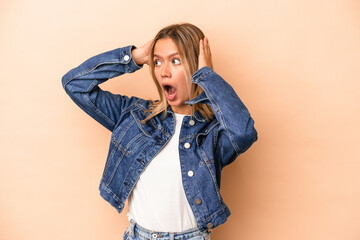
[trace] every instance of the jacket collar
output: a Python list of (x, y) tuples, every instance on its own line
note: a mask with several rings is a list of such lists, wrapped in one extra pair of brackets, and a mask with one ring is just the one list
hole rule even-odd
[[(197, 121), (202, 122), (206, 122), (206, 118), (197, 110), (193, 115), (193, 116)], [(170, 114), (174, 116), (174, 113), (171, 107), (172, 106), (168, 106), (168, 110), (167, 108), (168, 115)], [(188, 100), (191, 101), (193, 100)], [(186, 101), (185, 103), (187, 103)]]

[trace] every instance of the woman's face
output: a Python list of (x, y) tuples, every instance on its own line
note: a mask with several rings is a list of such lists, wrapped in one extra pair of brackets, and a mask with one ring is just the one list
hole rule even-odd
[(163, 90), (168, 103), (171, 107), (175, 113), (186, 114), (190, 114), (191, 108), (189, 105), (185, 104), (185, 101), (189, 100), (189, 93), (188, 88), (185, 77), (185, 72), (184, 67), (179, 55), (178, 50), (173, 40), (169, 38), (162, 38), (157, 41), (154, 48), (154, 72), (157, 80), (159, 84)]

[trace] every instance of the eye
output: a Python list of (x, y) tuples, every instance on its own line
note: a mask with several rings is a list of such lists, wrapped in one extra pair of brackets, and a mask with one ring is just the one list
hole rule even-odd
[(177, 65), (181, 64), (181, 63), (180, 59), (176, 58), (175, 57), (172, 61), (174, 65), (175, 64)]
[(161, 65), (161, 61), (157, 59), (154, 60), (154, 65), (156, 66), (160, 66)]

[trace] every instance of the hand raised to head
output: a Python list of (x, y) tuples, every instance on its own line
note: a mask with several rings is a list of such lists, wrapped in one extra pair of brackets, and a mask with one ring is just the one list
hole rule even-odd
[(199, 51), (198, 66), (198, 70), (206, 66), (212, 68), (213, 68), (212, 63), (211, 56), (211, 52), (209, 42), (207, 37), (203, 38), (205, 39), (200, 40), (200, 42), (199, 47), (200, 47)]
[(149, 57), (151, 45), (153, 41), (154, 40), (150, 40), (142, 46), (138, 48), (132, 50), (131, 53), (133, 58), (136, 63), (136, 64), (140, 65), (145, 64), (149, 64)]

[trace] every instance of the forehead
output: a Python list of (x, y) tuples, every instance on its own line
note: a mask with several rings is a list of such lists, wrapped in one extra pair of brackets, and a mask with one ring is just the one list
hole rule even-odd
[(178, 53), (178, 49), (174, 41), (170, 38), (162, 38), (157, 41), (154, 48), (154, 55), (165, 57), (171, 55), (175, 53)]

